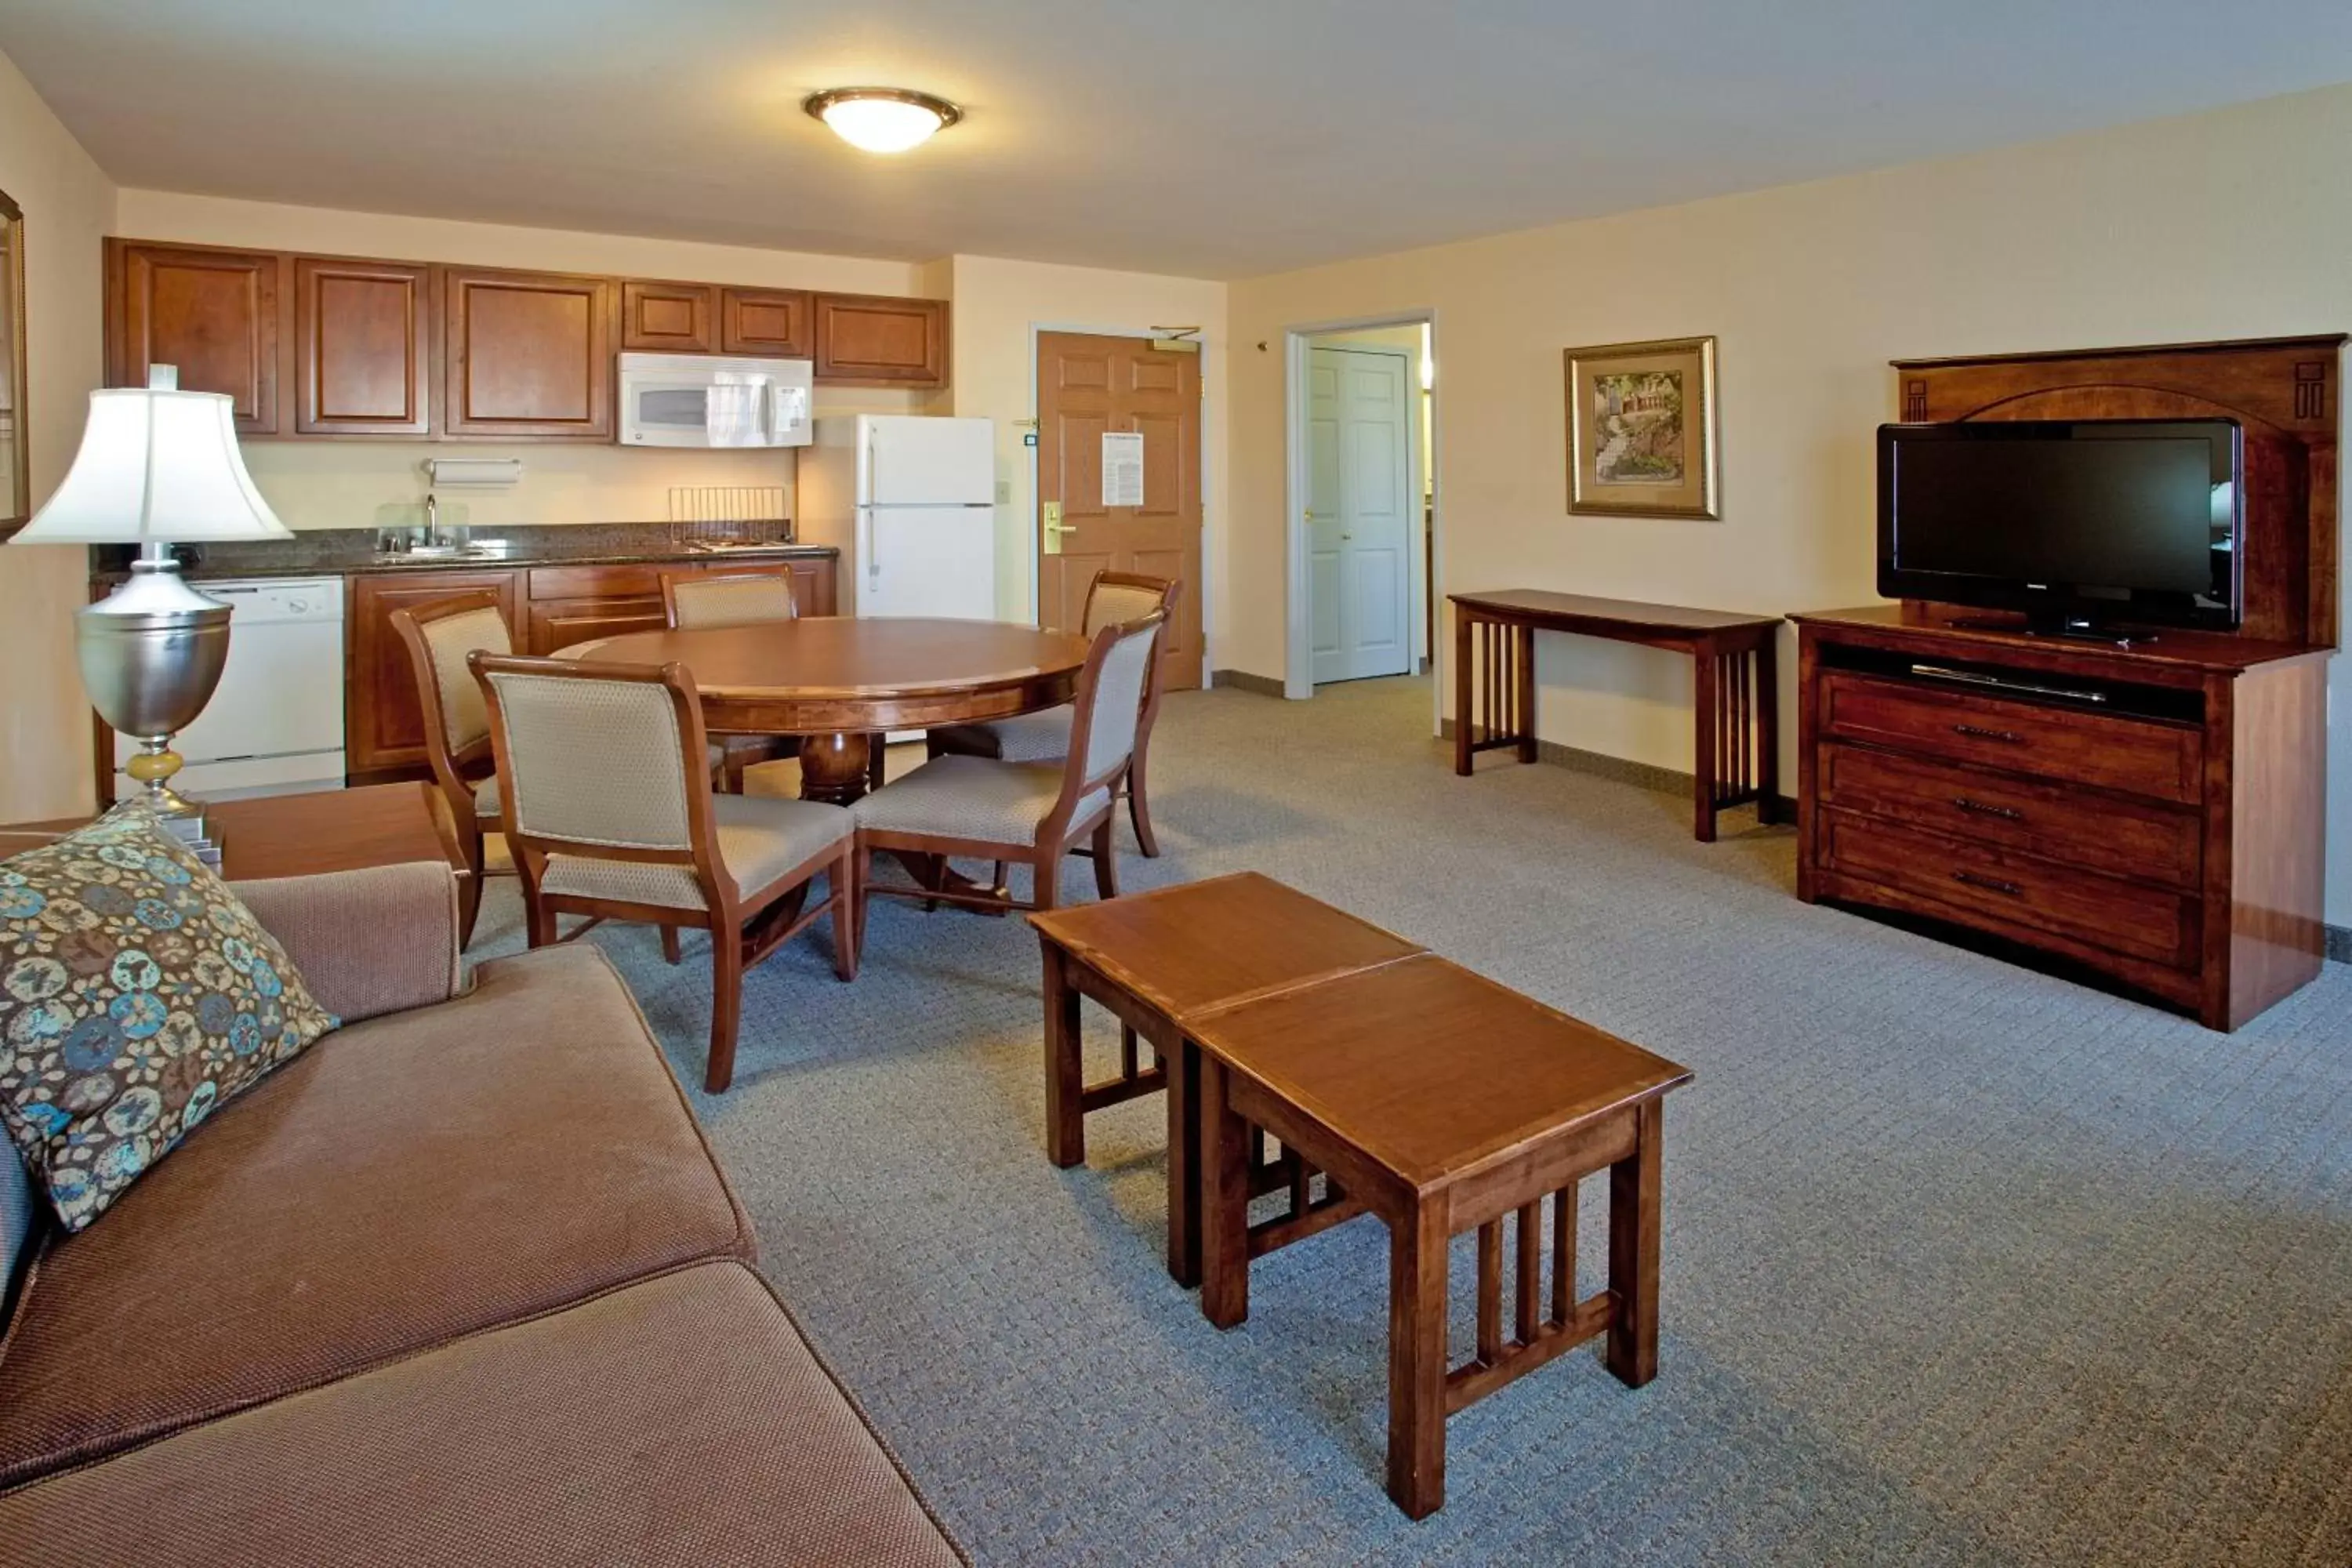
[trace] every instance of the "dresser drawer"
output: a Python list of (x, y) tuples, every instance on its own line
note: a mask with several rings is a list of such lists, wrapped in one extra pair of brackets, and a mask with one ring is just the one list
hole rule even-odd
[(2031, 942), (2034, 931), (2052, 933), (2089, 946), (2185, 969), (2199, 960), (2199, 902), (2192, 897), (1824, 807), (1818, 816), (1819, 852), (1823, 863), (1842, 875), (1874, 882), (1940, 906), (1948, 917), (1996, 934)]
[(1822, 734), (2088, 785), (2188, 804), (2201, 797), (2202, 740), (2200, 729), (2084, 710), (2058, 709), (1840, 670), (1820, 676), (1820, 728)]
[(1903, 824), (2098, 870), (2194, 889), (2201, 868), (2201, 818), (2191, 813), (2082, 794), (2064, 785), (1994, 773), (1930, 757), (1897, 754), (1834, 742), (1820, 744), (1815, 785), (1823, 805), (1887, 817)]
[(528, 598), (538, 600), (659, 596), (659, 577), (664, 571), (696, 573), (701, 569), (696, 563), (674, 562), (657, 562), (533, 567), (528, 573)]

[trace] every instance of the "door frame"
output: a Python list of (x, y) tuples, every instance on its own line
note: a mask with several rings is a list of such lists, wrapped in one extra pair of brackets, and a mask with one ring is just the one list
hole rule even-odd
[[(1416, 481), (1423, 477), (1420, 443), (1423, 418), (1419, 407), (1421, 389), (1418, 353), (1396, 345), (1335, 343), (1310, 339), (1307, 345), (1308, 364), (1314, 352), (1362, 354), (1403, 362), (1404, 427), (1402, 449), (1406, 473), (1402, 493), (1408, 498), (1402, 510), (1406, 547), (1406, 569), (1400, 590), (1407, 602), (1400, 623), (1404, 626), (1408, 674), (1414, 674), (1413, 645), (1419, 634), (1422, 608), (1413, 589), (1423, 588), (1427, 563), (1422, 561), (1422, 492)], [(1310, 616), (1312, 611), (1313, 585), (1311, 573), (1307, 582)], [(1311, 484), (1311, 449), (1308, 454)]]
[[(1308, 426), (1308, 376), (1310, 340), (1322, 335), (1390, 326), (1428, 325), (1430, 333), (1429, 354), (1433, 364), (1439, 347), (1439, 316), (1435, 309), (1423, 307), (1288, 325), (1284, 329), (1285, 369), (1286, 510), (1284, 522), (1286, 575), (1285, 698), (1299, 701), (1313, 698), (1311, 633), (1312, 599), (1308, 556), (1310, 542), (1304, 516), (1310, 489)], [(1431, 595), (1443, 595), (1440, 563), (1444, 554), (1446, 511), (1442, 482), (1441, 400), (1431, 397), (1429, 412), (1431, 539), (1423, 573)], [(1431, 722), (1436, 734), (1440, 726), (1439, 681), (1433, 681)], [(1441, 648), (1433, 645), (1428, 651), (1432, 670), (1440, 670)], [(1409, 377), (1409, 387), (1418, 391), (1418, 374)]]
[[(1201, 584), (1185, 584), (1185, 593), (1196, 595), (1201, 616), (1201, 690), (1212, 687), (1213, 615), (1218, 563), (1213, 547), (1216, 536), (1211, 515), (1210, 422), (1207, 416), (1210, 345), (1198, 335), (1187, 340), (1198, 343), (1202, 408), (1199, 421), (1201, 493)], [(1147, 341), (1167, 338), (1172, 334), (1150, 328), (1066, 322), (1033, 321), (1029, 325), (1027, 367), (1030, 414), (1024, 430), (1040, 436), (1039, 339), (1048, 333), (1069, 333)], [(1024, 442), (1028, 490), (1024, 525), (1031, 625), (1042, 624), (1042, 487), (1040, 481), (1041, 445)]]

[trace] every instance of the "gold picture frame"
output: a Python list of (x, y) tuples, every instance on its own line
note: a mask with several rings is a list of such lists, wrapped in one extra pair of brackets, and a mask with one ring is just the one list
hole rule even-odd
[(1571, 348), (1564, 351), (1569, 512), (1577, 515), (1610, 515), (1720, 521), (1716, 338), (1706, 336)]
[(30, 519), (28, 443), (26, 424), (26, 299), (23, 215), (20, 207), (4, 192), (0, 192), (0, 542), (8, 539)]

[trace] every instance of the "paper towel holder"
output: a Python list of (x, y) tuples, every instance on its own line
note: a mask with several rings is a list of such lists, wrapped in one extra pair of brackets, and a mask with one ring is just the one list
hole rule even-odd
[(426, 458), (421, 465), (430, 483), (436, 488), (459, 488), (509, 486), (518, 483), (523, 475), (523, 464), (520, 458)]

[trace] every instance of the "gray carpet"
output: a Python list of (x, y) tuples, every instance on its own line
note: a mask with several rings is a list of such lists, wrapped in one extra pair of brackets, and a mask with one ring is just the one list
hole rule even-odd
[[(1161, 1271), (1162, 1144), (1156, 1100), (1091, 1119), (1089, 1168), (1058, 1173), (1044, 1161), (1036, 949), (1022, 924), (879, 904), (861, 979), (839, 985), (818, 933), (752, 974), (736, 1089), (697, 1103), (761, 1232), (768, 1269), (959, 1538), (982, 1563), (1430, 1563), (2347, 1564), (2352, 1555), (2352, 971), (2343, 966), (2235, 1037), (1792, 899), (1792, 835), (1737, 825), (1725, 843), (1696, 845), (1681, 799), (1558, 769), (1489, 762), (1462, 782), (1429, 736), (1426, 684), (1399, 680), (1329, 689), (1307, 705), (1223, 690), (1170, 700), (1154, 758), (1164, 858), (1123, 862), (1129, 887), (1262, 868), (1697, 1069), (1668, 1106), (1662, 1373), (1633, 1393), (1579, 1352), (1452, 1421), (1447, 1508), (1416, 1526), (1383, 1495), (1385, 1232), (1360, 1220), (1259, 1264), (1248, 1324), (1221, 1336)], [(708, 959), (664, 967), (651, 931), (603, 932), (689, 1083), (700, 1079)], [(482, 952), (518, 946), (519, 902), (504, 880), (486, 908)], [(1585, 1289), (1598, 1289), (1602, 1182), (1584, 1188)], [(1455, 1344), (1468, 1344), (1468, 1291), (1457, 1286)]]

